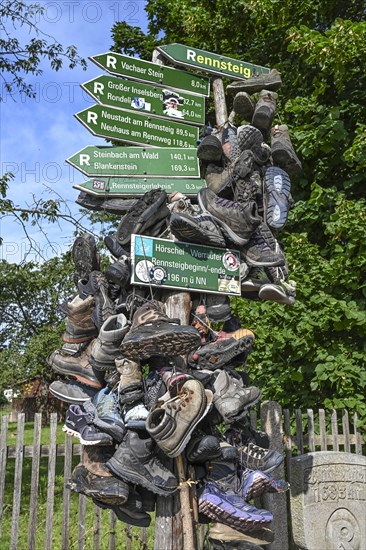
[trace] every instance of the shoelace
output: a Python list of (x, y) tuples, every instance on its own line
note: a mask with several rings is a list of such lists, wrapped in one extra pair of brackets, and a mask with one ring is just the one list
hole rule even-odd
[(182, 407), (186, 407), (187, 404), (191, 401), (193, 393), (195, 393), (191, 390), (183, 389), (177, 396), (169, 400), (165, 403), (165, 406), (180, 411)]
[(264, 458), (267, 454), (268, 454), (269, 450), (264, 449), (251, 442), (248, 443), (248, 444), (243, 447), (243, 448), (247, 453), (255, 458), (260, 459)]

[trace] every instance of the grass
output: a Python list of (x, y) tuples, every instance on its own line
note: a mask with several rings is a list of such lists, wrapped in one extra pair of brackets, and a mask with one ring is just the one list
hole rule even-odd
[[(28, 550), (28, 529), (35, 529), (36, 537), (36, 548), (44, 548), (46, 533), (47, 491), (48, 483), (48, 458), (41, 458), (39, 478), (37, 518), (35, 525), (29, 526), (32, 458), (23, 458), (20, 510), (18, 525), (18, 541), (16, 546), (17, 550)], [(94, 548), (95, 529), (94, 525), (97, 509), (91, 500), (71, 492), (70, 501), (69, 550), (77, 549), (79, 544), (79, 509), (86, 500), (85, 535), (85, 550)], [(62, 549), (63, 503), (64, 481), (63, 471), (64, 467), (64, 457), (59, 456), (56, 462), (56, 472), (54, 494), (54, 504), (52, 518), (53, 525), (52, 534), (52, 550)], [(10, 548), (13, 505), (14, 479), (15, 460), (8, 458), (6, 466), (4, 504), (3, 510), (2, 527), (0, 535), (0, 544), (1, 550)], [(117, 520), (115, 530), (111, 529), (110, 522), (110, 511), (101, 509), (100, 550), (109, 550), (110, 533), (115, 533), (116, 541), (116, 548), (126, 548), (126, 535), (125, 524)], [(25, 423), (24, 445), (33, 445), (33, 422)], [(138, 550), (140, 546), (140, 528), (131, 528), (132, 550)], [(8, 444), (12, 446), (16, 445), (16, 423), (9, 423)], [(41, 444), (49, 444), (49, 426), (43, 426), (41, 433)], [(148, 547), (153, 548), (154, 528), (153, 521), (148, 530)], [(57, 426), (57, 443), (65, 443), (65, 435), (62, 431), (62, 423)], [(79, 456), (74, 456), (73, 461), (73, 467), (79, 462)]]

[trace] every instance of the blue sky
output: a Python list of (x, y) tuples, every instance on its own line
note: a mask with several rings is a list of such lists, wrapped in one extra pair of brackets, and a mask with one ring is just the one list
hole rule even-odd
[[(45, 185), (67, 200), (72, 212), (77, 212), (77, 206), (74, 202), (79, 193), (71, 185), (87, 180), (83, 175), (65, 163), (65, 159), (87, 145), (105, 144), (105, 140), (92, 136), (72, 115), (95, 102), (81, 89), (80, 84), (102, 74), (102, 70), (88, 60), (88, 67), (85, 72), (79, 68), (71, 70), (65, 67), (58, 72), (51, 71), (46, 61), (42, 63), (43, 75), (27, 79), (35, 85), (38, 94), (35, 100), (16, 95), (16, 102), (3, 91), (4, 101), (0, 103), (1, 173), (11, 171), (15, 173), (15, 180), (11, 183), (8, 197), (19, 205), (26, 206), (33, 202), (32, 194), (45, 199), (55, 197), (46, 190)], [(41, 2), (46, 11), (37, 23), (39, 27), (65, 46), (72, 44), (76, 46), (80, 55), (84, 58), (108, 51), (112, 45), (111, 28), (118, 21), (125, 21), (146, 31), (147, 23), (143, 0), (122, 1), (118, 0), (52, 0)], [(48, 258), (69, 247), (73, 241), (71, 225), (64, 222), (60, 225), (43, 223), (43, 228), (53, 246), (48, 246), (46, 238), (38, 228), (27, 224), (27, 230), (41, 253), (28, 253), (28, 260), (41, 260), (41, 256)], [(23, 260), (30, 247), (21, 227), (9, 218), (0, 220), (0, 235), (4, 239), (0, 254), (0, 258), (14, 263)], [(30, 39), (24, 29), (10, 29), (14, 36)]]

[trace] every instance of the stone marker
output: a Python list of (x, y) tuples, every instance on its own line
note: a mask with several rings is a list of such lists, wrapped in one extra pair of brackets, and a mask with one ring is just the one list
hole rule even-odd
[(294, 542), (299, 548), (309, 550), (366, 550), (366, 457), (357, 454), (324, 451), (305, 454), (291, 459), (291, 474), (290, 478), (291, 490), (291, 506), (292, 530)]

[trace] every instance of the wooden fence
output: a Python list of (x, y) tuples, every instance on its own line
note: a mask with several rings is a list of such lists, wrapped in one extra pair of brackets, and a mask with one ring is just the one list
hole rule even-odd
[[(66, 436), (63, 444), (57, 444), (57, 414), (52, 414), (50, 419), (48, 444), (41, 444), (42, 418), (40, 414), (34, 416), (33, 441), (32, 445), (24, 445), (25, 427), (24, 414), (18, 414), (16, 433), (6, 414), (1, 419), (0, 448), (0, 540), (2, 550), (34, 550), (42, 548), (46, 550), (90, 550), (113, 550), (117, 548), (127, 550), (146, 550), (154, 547), (154, 527), (140, 529), (127, 526), (118, 521), (112, 512), (100, 509), (82, 495), (71, 494), (66, 484), (74, 465), (78, 462), (82, 446), (72, 443), (71, 436)], [(282, 409), (276, 402), (264, 402), (259, 412), (251, 411), (251, 422), (254, 428), (262, 427), (270, 436), (272, 447), (285, 453), (286, 460), (274, 473), (275, 477), (287, 477), (290, 466), (290, 458), (295, 454), (314, 451), (327, 450), (352, 452), (362, 454), (364, 441), (357, 428), (357, 415), (352, 415), (351, 420), (347, 411), (327, 413), (320, 409), (316, 415), (312, 410), (291, 412)], [(276, 541), (266, 548), (272, 550), (287, 550), (290, 546), (288, 531), (284, 528), (288, 521), (288, 495), (265, 495), (261, 504), (274, 514), (273, 527)], [(15, 438), (15, 445), (9, 444), (11, 438)]]

